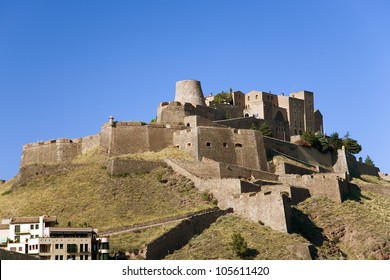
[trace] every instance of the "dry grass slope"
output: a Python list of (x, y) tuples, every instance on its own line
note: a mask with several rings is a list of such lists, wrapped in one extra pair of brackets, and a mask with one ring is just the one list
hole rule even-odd
[(0, 213), (1, 217), (20, 216), (47, 215), (58, 216), (60, 225), (65, 226), (70, 222), (73, 226), (89, 225), (97, 228), (101, 231), (128, 226), (197, 211), (214, 207), (214, 205), (204, 200), (189, 180), (175, 174), (168, 168), (158, 168), (149, 173), (141, 174), (132, 174), (121, 177), (112, 177), (107, 174), (105, 167), (108, 159), (103, 151), (97, 149), (87, 154), (79, 157), (73, 162), (67, 164), (75, 164), (75, 168), (65, 174), (55, 174), (36, 178), (23, 185), (11, 187), (14, 183), (10, 181), (0, 187)]
[(230, 245), (232, 233), (240, 233), (248, 243), (248, 247), (255, 252), (252, 257), (255, 259), (299, 259), (302, 257), (295, 253), (296, 246), (304, 246), (308, 244), (306, 240), (300, 236), (295, 234), (286, 234), (278, 232), (269, 228), (238, 217), (233, 215), (228, 215), (219, 218), (213, 225), (198, 236), (193, 238), (186, 246), (179, 250), (168, 256), (167, 259), (182, 259), (186, 260), (193, 259), (239, 259), (234, 254)]

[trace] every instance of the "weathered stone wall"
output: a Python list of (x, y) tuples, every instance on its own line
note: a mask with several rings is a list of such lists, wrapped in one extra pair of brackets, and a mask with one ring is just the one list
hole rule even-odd
[(259, 132), (256, 132), (252, 130), (242, 130), (223, 128), (197, 127), (174, 133), (173, 141), (175, 145), (189, 152), (198, 160), (202, 160), (203, 156), (219, 162), (236, 165), (256, 170), (268, 171), (268, 165), (265, 154), (263, 139)]
[(239, 196), (230, 196), (227, 204), (231, 206), (237, 215), (248, 218), (256, 222), (260, 221), (274, 229), (283, 232), (291, 232), (291, 209), (289, 199), (286, 195), (277, 190), (274, 191), (244, 194), (240, 194)]
[(30, 144), (24, 145), (22, 153), (21, 167), (31, 164), (52, 163), (56, 163), (69, 161), (73, 160), (76, 156), (80, 154), (81, 150), (81, 142), (75, 142), (69, 139), (58, 139), (49, 141)]
[[(195, 185), (199, 190), (204, 191), (211, 192), (218, 201), (218, 206), (223, 209), (233, 208), (234, 212), (243, 217), (249, 218), (256, 222), (260, 220), (272, 228), (284, 232), (288, 232), (290, 228), (291, 218), (291, 211), (289, 202), (287, 197), (282, 197), (280, 190), (277, 186), (272, 186), (272, 196), (265, 197), (265, 192), (261, 191), (261, 187), (238, 179), (226, 178), (228, 179), (203, 179), (199, 178), (182, 167), (178, 161), (166, 160), (168, 164), (175, 171), (193, 181)], [(258, 192), (249, 194), (242, 195), (242, 193)], [(247, 210), (251, 212), (246, 213)]]
[(238, 118), (234, 118), (214, 121), (215, 123), (229, 127), (240, 129), (247, 129), (258, 128), (265, 122), (263, 119), (259, 119), (254, 117), (242, 117)]
[(184, 123), (186, 127), (196, 127), (200, 126), (217, 127), (221, 127), (221, 125), (215, 123), (211, 120), (201, 117), (197, 115), (191, 115), (193, 116), (188, 116), (184, 117)]
[(379, 176), (379, 172), (380, 172), (379, 168), (371, 166), (368, 165), (362, 162), (357, 161), (355, 156), (347, 152), (343, 149), (341, 149), (337, 151), (337, 155), (335, 159), (334, 160), (335, 163), (333, 168), (335, 172), (345, 172), (349, 174), (350, 176), (355, 177), (360, 177), (360, 175), (364, 175)]
[(283, 174), (291, 174), (306, 175), (316, 173), (316, 171), (298, 166), (290, 164), (285, 162), (281, 162), (276, 165), (276, 174), (282, 175)]
[[(131, 153), (140, 153), (148, 151), (158, 151), (173, 145), (173, 133), (176, 129), (167, 128), (157, 125), (142, 125), (141, 123), (131, 122), (116, 122), (114, 127), (112, 127), (111, 136), (111, 142), (107, 142), (108, 148), (109, 156), (116, 156)], [(108, 139), (110, 136), (102, 136), (102, 140)]]
[(162, 259), (169, 254), (176, 250), (180, 249), (190, 241), (195, 235), (199, 235), (220, 217), (231, 211), (228, 210), (214, 210), (212, 211), (193, 216), (181, 222), (176, 226), (161, 236), (157, 238), (148, 244), (146, 250), (145, 258), (148, 260), (157, 260)]
[(375, 193), (382, 195), (390, 196), (390, 187), (386, 186), (382, 186), (374, 184), (365, 184), (363, 185), (359, 185), (359, 187), (361, 190)]
[(267, 137), (263, 137), (266, 150), (268, 154), (273, 154), (273, 151), (277, 151), (281, 154), (306, 164), (314, 166), (320, 166), (329, 170), (333, 170), (333, 159), (331, 153), (322, 153), (314, 148), (309, 148), (301, 146), (288, 142), (273, 138)]
[(100, 146), (101, 139), (100, 134), (96, 134), (94, 135), (88, 136), (81, 138), (81, 153), (83, 154), (95, 148)]
[(205, 102), (203, 92), (202, 90), (200, 81), (194, 80), (184, 80), (176, 82), (176, 88), (175, 101), (179, 102), (183, 104), (185, 103), (189, 103), (195, 105), (201, 105), (205, 106)]
[(294, 187), (299, 187), (308, 189), (310, 196), (315, 197), (327, 197), (337, 202), (342, 202), (346, 197), (349, 191), (349, 184), (346, 179), (345, 174), (330, 174), (326, 174), (304, 175), (303, 176), (297, 175), (288, 175), (280, 176), (279, 178), (282, 183), (290, 185)]
[(166, 166), (168, 165), (164, 162), (160, 161), (148, 161), (140, 160), (124, 159), (116, 158), (118, 159), (113, 159), (108, 162), (107, 166), (107, 170), (110, 175), (124, 175), (132, 173), (142, 173), (149, 172), (158, 167), (162, 166)]

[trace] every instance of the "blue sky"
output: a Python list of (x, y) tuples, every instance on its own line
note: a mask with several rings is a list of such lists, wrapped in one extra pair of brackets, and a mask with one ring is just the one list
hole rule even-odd
[(201, 80), (205, 95), (231, 89), (247, 92), (253, 89), (287, 94), (293, 91), (308, 90), (315, 92), (315, 106), (323, 113), (326, 133), (337, 131), (342, 136), (348, 131), (364, 148), (359, 155), (364, 158), (368, 154), (384, 172), (390, 172), (390, 134), (389, 130), (390, 86), (390, 1), (234, 1), (170, 0), (160, 1), (87, 1), (79, 0), (33, 1), (1, 0), (0, 8), (0, 178), (9, 179), (18, 173), (22, 144), (59, 138), (75, 138), (97, 133), (111, 114), (120, 121), (137, 120), (149, 121), (155, 117), (159, 102), (174, 100), (175, 81), (185, 79)]

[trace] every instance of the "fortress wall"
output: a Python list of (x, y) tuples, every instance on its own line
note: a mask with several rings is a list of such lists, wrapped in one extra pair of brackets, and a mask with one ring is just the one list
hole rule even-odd
[(193, 116), (188, 116), (184, 117), (184, 125), (188, 127), (209, 126), (207, 127), (222, 127), (222, 126), (216, 123), (211, 120), (195, 115), (191, 115)]
[(221, 178), (243, 178), (250, 179), (253, 177), (257, 179), (265, 180), (270, 181), (278, 181), (278, 175), (264, 171), (255, 170), (235, 165), (230, 165), (222, 163), (219, 163), (220, 175)]
[(306, 175), (316, 173), (315, 171), (305, 168), (290, 164), (285, 162), (280, 162), (282, 163), (278, 163), (276, 167), (276, 173), (279, 174), (291, 174)]
[(315, 197), (327, 197), (332, 200), (336, 202), (342, 202), (345, 198), (349, 191), (349, 186), (348, 181), (344, 179), (342, 175), (338, 176), (334, 174), (318, 174), (314, 175), (305, 175), (301, 176), (297, 175), (290, 175), (280, 176), (280, 181), (293, 187), (299, 187), (308, 189), (310, 196)]
[(221, 120), (235, 118), (239, 118), (243, 117), (243, 109), (238, 106), (236, 106), (228, 104), (213, 104), (212, 108), (214, 109), (214, 119), (217, 120)]
[(194, 115), (195, 115), (195, 110), (196, 110), (194, 106), (188, 103), (186, 104), (182, 104), (179, 102), (170, 102), (168, 103), (163, 103), (158, 107), (157, 114), (157, 123), (162, 124), (180, 125), (184, 125), (183, 120), (185, 116)]
[(251, 129), (255, 127), (258, 128), (266, 121), (262, 119), (258, 119), (254, 117), (239, 117), (241, 118), (236, 118), (221, 120), (214, 121), (215, 123), (229, 127), (240, 129)]
[(333, 161), (331, 153), (322, 153), (314, 148), (309, 148), (297, 145), (292, 143), (277, 139), (268, 137), (263, 137), (265, 146), (267, 153), (272, 153), (272, 150), (275, 150), (285, 155), (297, 160), (311, 165), (316, 166), (320, 165), (327, 168), (331, 170), (333, 167)]
[(341, 149), (337, 151), (337, 158), (333, 161), (335, 161), (334, 167), (333, 167), (335, 172), (345, 172), (354, 177), (360, 177), (360, 175), (364, 175), (379, 176), (379, 172), (380, 172), (379, 168), (371, 166), (368, 165), (362, 162), (357, 161), (355, 156), (349, 153), (342, 149)]
[(73, 160), (81, 151), (81, 144), (78, 142), (74, 142), (69, 139), (59, 139), (43, 142), (28, 144), (23, 146), (22, 154), (21, 167), (31, 164), (50, 163), (56, 163)]
[(83, 154), (95, 148), (100, 146), (101, 139), (100, 134), (95, 134), (95, 135), (83, 137), (81, 140), (81, 153)]
[(189, 242), (195, 235), (199, 235), (220, 217), (229, 213), (229, 210), (212, 210), (212, 211), (196, 215), (189, 218), (181, 222), (176, 226), (151, 242), (146, 246), (146, 250), (145, 259), (150, 260), (155, 260), (162, 259), (169, 254), (176, 250), (181, 248)]
[(158, 151), (173, 145), (173, 135), (174, 129), (165, 128), (160, 126), (155, 126), (151, 125), (149, 126), (134, 122), (122, 123), (117, 122), (113, 128), (112, 131), (111, 143), (108, 143), (109, 147), (109, 156), (115, 156), (132, 153), (140, 153), (150, 151)]
[[(191, 180), (200, 191), (206, 191), (211, 192), (218, 201), (218, 206), (222, 209), (232, 208), (235, 213), (246, 218), (250, 217), (253, 221), (257, 222), (260, 220), (274, 229), (286, 232), (290, 231), (291, 215), (291, 210), (288, 198), (281, 194), (280, 190), (274, 190), (276, 188), (274, 185), (272, 191), (260, 192), (256, 194), (252, 193), (248, 194), (247, 192), (260, 191), (260, 187), (238, 179), (201, 179), (191, 173), (181, 166), (181, 163), (171, 160), (166, 160), (167, 164), (175, 171)], [(272, 196), (266, 196), (271, 192)]]
[(286, 233), (291, 231), (291, 209), (288, 197), (282, 194), (278, 191), (274, 191), (270, 192), (260, 192), (256, 194), (242, 194), (238, 196), (230, 196), (228, 203), (234, 209), (234, 213), (245, 218), (249, 218), (256, 223), (260, 221), (274, 229)]
[(110, 175), (124, 175), (132, 173), (142, 173), (149, 172), (158, 167), (162, 166), (166, 166), (168, 165), (164, 162), (158, 161), (145, 161), (141, 160), (123, 159), (118, 158), (116, 159), (110, 160), (107, 165), (107, 170)]
[(223, 128), (198, 127), (181, 131), (174, 134), (173, 144), (189, 152), (198, 160), (204, 157), (223, 163), (242, 166), (251, 169), (268, 171), (268, 165), (266, 158), (262, 136), (259, 133), (252, 130), (242, 130)]
[(101, 128), (100, 139), (100, 145), (104, 148), (108, 150), (109, 150), (111, 144), (112, 138), (113, 126), (107, 123), (105, 124), (103, 124)]

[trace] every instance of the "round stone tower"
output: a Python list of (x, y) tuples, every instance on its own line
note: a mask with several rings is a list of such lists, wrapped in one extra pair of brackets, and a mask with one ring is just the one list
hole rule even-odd
[(201, 105), (206, 106), (202, 90), (200, 81), (194, 80), (184, 80), (176, 82), (176, 90), (175, 101), (179, 102), (183, 104), (186, 103), (190, 103), (194, 105), (194, 106), (199, 105)]

